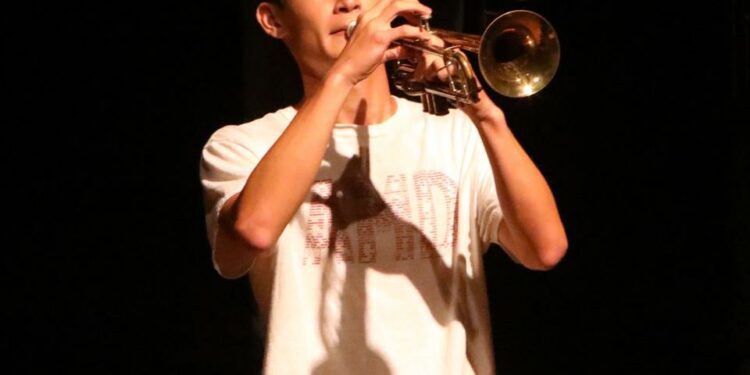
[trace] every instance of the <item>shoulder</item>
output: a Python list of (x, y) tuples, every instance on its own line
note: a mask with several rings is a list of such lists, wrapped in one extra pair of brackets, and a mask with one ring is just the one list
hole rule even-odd
[(204, 146), (204, 148), (216, 143), (231, 143), (250, 148), (254, 146), (261, 146), (268, 143), (273, 143), (281, 134), (291, 121), (292, 113), (295, 110), (289, 106), (280, 109), (274, 112), (267, 113), (263, 116), (247, 122), (239, 124), (228, 124), (222, 126), (211, 134)]

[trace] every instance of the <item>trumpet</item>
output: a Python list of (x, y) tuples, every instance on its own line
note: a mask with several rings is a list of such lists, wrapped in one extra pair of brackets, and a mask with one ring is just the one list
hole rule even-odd
[[(410, 96), (420, 96), (425, 112), (440, 115), (447, 114), (449, 107), (456, 107), (461, 103), (476, 103), (479, 99), (478, 95), (481, 90), (474, 69), (463, 51), (477, 54), (479, 67), (483, 78), (494, 91), (504, 96), (516, 98), (530, 96), (545, 88), (556, 73), (560, 58), (560, 44), (555, 30), (545, 18), (534, 12), (526, 10), (514, 10), (500, 15), (490, 23), (481, 36), (440, 29), (431, 29), (429, 23), (430, 16), (420, 17), (420, 28), (444, 40), (445, 46), (441, 47), (414, 40), (396, 40), (394, 44), (442, 57), (447, 74), (447, 83), (427, 82), (415, 79), (416, 61), (398, 60), (395, 70), (391, 76), (395, 87)], [(347, 37), (351, 36), (356, 24), (354, 20), (346, 30)]]

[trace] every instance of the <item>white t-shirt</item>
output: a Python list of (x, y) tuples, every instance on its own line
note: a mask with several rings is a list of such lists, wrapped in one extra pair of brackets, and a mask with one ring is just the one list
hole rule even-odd
[[(270, 257), (257, 257), (247, 272), (266, 328), (265, 374), (493, 374), (494, 365), (489, 315), (482, 255), (491, 242), (498, 243), (497, 234), (502, 215), (489, 162), (477, 130), (465, 114), (457, 110), (440, 117), (424, 113), (420, 104), (396, 97), (398, 111), (383, 123), (366, 126), (336, 124), (328, 149), (309, 195), (281, 235)], [(215, 132), (204, 146), (201, 167), (209, 242), (215, 252), (219, 211), (226, 200), (241, 190), (252, 170), (296, 115), (296, 110), (290, 106), (240, 126), (225, 126)]]

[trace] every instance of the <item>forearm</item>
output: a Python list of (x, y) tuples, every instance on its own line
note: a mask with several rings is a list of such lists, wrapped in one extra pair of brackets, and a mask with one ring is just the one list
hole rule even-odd
[[(216, 241), (230, 241), (230, 246), (215, 246), (215, 259), (217, 267), (227, 276), (242, 275), (258, 253), (273, 247), (284, 229), (307, 196), (317, 174), (329, 143), (332, 130), (341, 109), (353, 87), (366, 78), (386, 61), (406, 57), (407, 53), (403, 48), (391, 45), (393, 41), (401, 39), (427, 39), (429, 33), (409, 24), (392, 28), (391, 23), (397, 16), (412, 17), (412, 23), (417, 23), (420, 15), (430, 14), (431, 10), (417, 1), (403, 1), (390, 0), (375, 3), (357, 17), (358, 24), (353, 33), (348, 33), (346, 44), (334, 62), (315, 57), (315, 63), (308, 61), (304, 54), (298, 56), (292, 51), (300, 67), (318, 88), (305, 87), (305, 100), (294, 119), (256, 166), (248, 178), (242, 190), (225, 202), (219, 214), (219, 226)], [(261, 26), (269, 35), (285, 41), (294, 36), (295, 28), (278, 21), (272, 8), (261, 4), (255, 12)], [(332, 63), (324, 76), (319, 76), (328, 62)], [(309, 45), (305, 48), (314, 49), (316, 45)]]
[(331, 73), (323, 82), (316, 92), (305, 101), (290, 124), (254, 169), (237, 199), (232, 211), (234, 231), (255, 249), (262, 250), (273, 246), (285, 227), (306, 197), (319, 169), (330, 139), (332, 129), (342, 105), (352, 86), (338, 75)]
[[(498, 236), (522, 264), (533, 269), (547, 269), (555, 265), (564, 254), (567, 247), (567, 240), (552, 192), (543, 176), (509, 129), (502, 111), (494, 105), (478, 106), (466, 111), (478, 128), (492, 168), (499, 201), (503, 211), (503, 220), (500, 226)], [(483, 100), (490, 100), (485, 94)]]

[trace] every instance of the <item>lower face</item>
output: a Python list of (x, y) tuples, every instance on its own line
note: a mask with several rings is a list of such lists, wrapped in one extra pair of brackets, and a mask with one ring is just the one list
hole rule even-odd
[(289, 27), (289, 36), (284, 41), (301, 66), (306, 67), (317, 74), (324, 74), (336, 60), (343, 50), (347, 42), (345, 32), (346, 26), (360, 14), (362, 9), (369, 9), (378, 0), (366, 0), (357, 2), (360, 8), (350, 11), (341, 11), (337, 0), (287, 0), (284, 7), (283, 16)]

